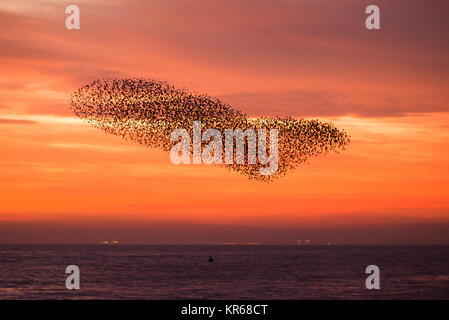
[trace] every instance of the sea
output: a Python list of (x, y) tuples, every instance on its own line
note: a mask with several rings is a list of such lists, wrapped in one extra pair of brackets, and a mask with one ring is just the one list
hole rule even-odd
[[(11, 299), (170, 299), (289, 299), (449, 299), (449, 246), (347, 246), (333, 245), (327, 246), (305, 245), (288, 246), (274, 245), (107, 245), (25, 245), (5, 244), (0, 246), (0, 300)], [(80, 270), (80, 290), (70, 290), (66, 289), (66, 267), (75, 264)], [(366, 278), (371, 275), (364, 272), (369, 265), (378, 265), (380, 289), (366, 289)], [(209, 255), (214, 261), (209, 263)]]

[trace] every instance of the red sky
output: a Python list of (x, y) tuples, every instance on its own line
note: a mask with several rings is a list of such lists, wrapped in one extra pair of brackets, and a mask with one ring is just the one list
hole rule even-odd
[[(446, 16), (449, 8), (447, 1), (434, 0), (431, 4), (416, 0), (378, 1), (228, 1), (219, 3), (210, 1), (18, 1), (0, 1), (0, 149), (0, 242), (89, 242), (101, 237), (120, 235), (121, 241), (168, 242), (175, 237), (194, 242), (246, 241), (245, 232), (252, 233), (252, 241), (292, 243), (304, 236), (319, 241), (356, 242), (417, 242), (448, 241), (449, 195), (449, 23)], [(288, 115), (330, 121), (351, 135), (352, 142), (346, 152), (314, 158), (285, 178), (270, 184), (252, 181), (238, 174), (221, 168), (202, 166), (172, 166), (167, 153), (147, 149), (106, 134), (73, 117), (67, 102), (69, 94), (77, 88), (97, 78), (126, 76), (154, 78), (217, 97), (252, 116)], [(364, 28), (364, 7), (377, 2), (381, 10), (381, 31), (369, 31)], [(65, 28), (65, 6), (77, 3), (81, 12), (81, 29), (70, 31)], [(137, 226), (148, 226), (148, 234), (161, 224), (167, 227), (168, 235), (134, 237)], [(398, 239), (392, 231), (407, 228), (407, 235)], [(368, 239), (362, 233), (373, 228), (377, 231)], [(71, 231), (61, 237), (61, 227)]]

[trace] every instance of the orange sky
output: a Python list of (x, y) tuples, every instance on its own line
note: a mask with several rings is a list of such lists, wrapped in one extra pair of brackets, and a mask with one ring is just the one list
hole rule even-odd
[[(448, 23), (444, 14), (449, 7), (446, 1), (436, 1), (431, 9), (417, 1), (381, 2), (381, 31), (367, 31), (364, 27), (365, 1), (290, 1), (227, 1), (219, 4), (208, 1), (75, 1), (81, 9), (81, 30), (65, 30), (65, 8), (71, 1), (0, 1), (0, 148), (0, 221), (53, 222), (88, 221), (159, 221), (258, 226), (309, 226), (448, 221), (449, 215), (449, 62)], [(351, 135), (353, 141), (345, 152), (314, 158), (291, 174), (271, 184), (256, 182), (222, 168), (202, 166), (173, 166), (169, 154), (144, 148), (93, 128), (72, 116), (66, 99), (73, 90), (97, 78), (124, 76), (155, 78), (217, 97), (252, 116), (289, 115), (330, 121)]]

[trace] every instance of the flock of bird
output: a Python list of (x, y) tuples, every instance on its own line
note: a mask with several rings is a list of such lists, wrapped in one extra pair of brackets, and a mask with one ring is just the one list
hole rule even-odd
[[(148, 79), (99, 79), (76, 90), (70, 97), (71, 108), (75, 115), (86, 120), (91, 124), (109, 133), (121, 136), (126, 140), (133, 141), (145, 146), (169, 151), (177, 142), (170, 139), (171, 132), (176, 129), (186, 129), (192, 137), (193, 121), (201, 121), (202, 131), (213, 127), (223, 133), (227, 129), (255, 129), (266, 129), (268, 134), (270, 129), (278, 129), (278, 171), (272, 175), (260, 175), (261, 163), (251, 164), (247, 163), (247, 148), (245, 148), (245, 162), (241, 164), (234, 163), (221, 165), (246, 175), (250, 178), (268, 182), (281, 176), (305, 161), (310, 157), (334, 151), (344, 150), (350, 141), (348, 134), (329, 123), (325, 123), (315, 120), (294, 119), (290, 117), (258, 118), (250, 118), (238, 110), (216, 98), (182, 89), (178, 89), (165, 82)], [(267, 153), (270, 153), (270, 143), (267, 143)]]

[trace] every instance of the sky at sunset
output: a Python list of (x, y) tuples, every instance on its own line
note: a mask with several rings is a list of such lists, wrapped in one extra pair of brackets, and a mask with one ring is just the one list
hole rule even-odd
[[(449, 38), (448, 1), (442, 0), (421, 1), (415, 0), (338, 0), (183, 1), (179, 0), (123, 1), (0, 0), (0, 242), (72, 242), (93, 243), (106, 239), (116, 239), (125, 243), (209, 243), (259, 241), (263, 243), (295, 243), (298, 238), (318, 243), (449, 243)], [(68, 97), (75, 89), (101, 77), (142, 77), (168, 81), (174, 85), (217, 97), (252, 117), (281, 115), (331, 122), (351, 135), (351, 143), (344, 152), (313, 158), (283, 178), (269, 184), (252, 180), (224, 168), (209, 166), (174, 166), (166, 152), (149, 149), (96, 129), (74, 116), (69, 108)], [(364, 27), (365, 9), (368, 4), (378, 4), (381, 10), (381, 30), (369, 31)], [(81, 29), (68, 31), (65, 27), (65, 7), (70, 4), (78, 4), (81, 14)]]

